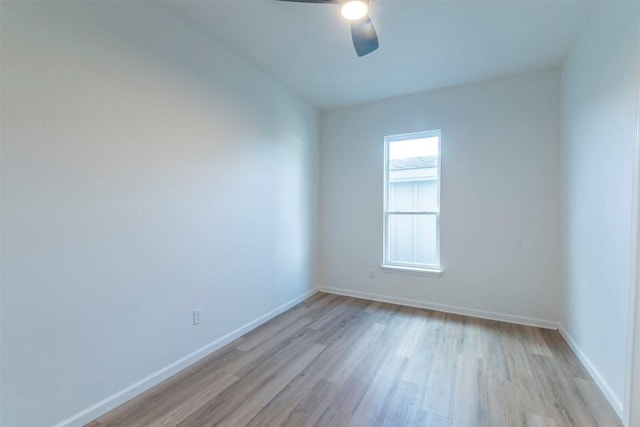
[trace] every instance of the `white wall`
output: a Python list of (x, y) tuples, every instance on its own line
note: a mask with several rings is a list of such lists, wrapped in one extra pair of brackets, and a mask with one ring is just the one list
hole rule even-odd
[(563, 220), (566, 231), (566, 286), (562, 311), (566, 332), (599, 374), (601, 382), (619, 412), (624, 391), (627, 321), (630, 269), (633, 159), (640, 70), (640, 2), (610, 2), (601, 8), (580, 37), (563, 66), (562, 78), (563, 108), (563, 162), (566, 209)]
[[(448, 89), (424, 93), (321, 113), (320, 180), (321, 285), (360, 294), (366, 293), (507, 315), (554, 321), (559, 319), (561, 256), (559, 192), (560, 82), (559, 69), (554, 69)], [(432, 129), (442, 129), (441, 258), (445, 272), (439, 279), (379, 272), (382, 256), (383, 146), (384, 136)], [(369, 269), (374, 270), (375, 278), (370, 279)]]
[[(318, 115), (306, 102), (154, 2), (20, 2), (2, 2), (2, 148), (2, 295), (2, 425), (50, 425), (84, 409), (312, 289), (315, 230)], [(204, 308), (204, 323), (193, 328), (191, 316), (193, 307)]]

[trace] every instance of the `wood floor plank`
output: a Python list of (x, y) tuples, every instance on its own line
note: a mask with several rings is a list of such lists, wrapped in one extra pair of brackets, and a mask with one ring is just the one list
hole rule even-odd
[(588, 409), (577, 396), (577, 389), (572, 378), (565, 375), (558, 364), (550, 357), (533, 354), (532, 357), (537, 368), (540, 374), (536, 376), (538, 386), (543, 391), (543, 395), (547, 405), (547, 415), (551, 416), (559, 425), (580, 426), (585, 427), (598, 425)]
[(220, 424), (232, 427), (246, 425), (294, 378), (326, 348), (318, 344), (312, 344), (307, 350), (294, 359), (292, 359), (288, 365), (275, 376), (265, 383), (251, 395), (248, 399), (243, 402), (241, 410), (235, 411)]
[(526, 414), (518, 399), (517, 388), (513, 382), (501, 380), (487, 375), (488, 396), (487, 407), (488, 419), (492, 425), (499, 426), (519, 426), (526, 425)]
[(579, 378), (587, 380), (591, 380), (589, 373), (579, 361), (569, 346), (557, 331), (542, 329), (539, 332), (547, 344), (555, 360), (566, 367), (570, 372), (573, 377)]
[(437, 415), (426, 412), (423, 419), (417, 421), (409, 427), (451, 427), (453, 421), (449, 418), (442, 417)]
[(423, 399), (423, 407), (427, 412), (432, 413), (444, 418), (450, 419), (452, 415), (453, 409), (454, 395), (456, 387), (456, 373), (457, 365), (455, 361), (457, 356), (460, 351), (463, 333), (463, 325), (459, 322), (455, 320), (445, 322), (441, 331), (442, 336), (438, 343)]
[(332, 396), (336, 389), (336, 385), (321, 379), (312, 387), (308, 388), (293, 410), (288, 413), (286, 419), (283, 420), (281, 424), (267, 422), (260, 424), (266, 427), (269, 426), (278, 426), (278, 425), (294, 427), (310, 425), (311, 415), (316, 408), (324, 406), (323, 402), (328, 400), (330, 396)]
[(399, 344), (395, 350), (398, 355), (406, 357), (413, 357), (419, 346), (419, 342), (422, 337), (422, 332), (429, 322), (419, 314), (424, 310), (412, 309), (408, 318), (408, 323), (402, 336)]
[(292, 426), (371, 427), (385, 426), (472, 427), (532, 426), (549, 427), (580, 426), (620, 426), (620, 420), (589, 375), (558, 332), (554, 331), (341, 296), (318, 293), (188, 368), (86, 425), (90, 427), (182, 426), (187, 427), (215, 426), (252, 427)]
[(248, 371), (229, 387), (219, 394), (204, 407), (194, 412), (177, 425), (186, 427), (191, 426), (227, 425), (226, 420), (239, 418), (248, 421), (267, 403), (263, 401), (264, 394), (275, 396), (280, 390), (280, 377), (290, 375), (290, 366), (297, 367), (300, 360), (306, 363), (317, 356), (324, 347), (307, 340), (299, 348), (291, 349), (261, 365), (259, 369), (253, 369)]
[[(326, 311), (310, 325), (309, 324), (309, 329), (320, 330), (335, 322), (341, 316), (348, 315), (350, 311), (351, 307), (344, 304), (338, 304), (333, 305), (330, 310)], [(340, 301), (343, 301), (345, 297), (341, 297)]]
[(194, 395), (207, 388), (211, 383), (215, 384), (219, 376), (225, 378), (229, 375), (219, 373), (220, 366), (226, 362), (230, 356), (235, 356), (238, 352), (227, 346), (215, 357), (210, 357), (177, 374), (171, 378), (113, 410), (98, 419), (102, 426), (133, 425), (143, 425), (153, 419), (170, 411), (184, 401), (193, 399)]
[(386, 327), (375, 322), (371, 327), (366, 330), (356, 342), (356, 344), (347, 352), (346, 357), (338, 361), (332, 368), (333, 372), (327, 379), (329, 381), (338, 384), (343, 384), (346, 379), (364, 359), (367, 355), (369, 349), (374, 341), (378, 340)]
[[(279, 336), (288, 336), (291, 332), (296, 330), (300, 323), (305, 327), (313, 322), (313, 320), (308, 318), (303, 317), (304, 312), (299, 312), (297, 316), (288, 316), (278, 319), (279, 323), (272, 325), (276, 327), (261, 328), (260, 332), (251, 337), (247, 337), (245, 341), (236, 346), (237, 349), (244, 352), (248, 352), (253, 350), (258, 347), (275, 339)], [(296, 328), (291, 327), (296, 324)]]
[[(310, 388), (310, 393), (302, 399), (295, 409), (288, 414), (287, 419), (283, 422), (283, 426), (297, 427), (302, 426), (314, 426), (325, 410), (338, 393), (339, 388), (336, 384), (320, 379), (314, 386)], [(261, 424), (266, 427), (270, 424)]]
[(573, 381), (577, 393), (576, 397), (581, 401), (581, 405), (586, 408), (592, 416), (598, 426), (617, 426), (619, 422), (617, 415), (593, 381), (579, 378), (575, 378)]
[[(158, 426), (174, 426), (179, 424), (194, 412), (199, 410), (207, 404), (220, 393), (233, 383), (238, 380), (238, 377), (222, 372), (218, 372), (222, 375), (214, 379), (207, 378), (198, 382), (198, 384), (206, 383), (199, 387), (200, 390), (181, 394), (173, 395), (174, 399), (182, 400), (178, 405), (173, 407), (165, 413), (162, 413), (160, 417), (151, 415), (150, 419), (144, 419), (138, 424), (141, 426), (147, 426), (151, 425)], [(188, 394), (185, 398), (184, 394)]]
[(388, 404), (383, 408), (383, 417), (379, 418), (382, 422), (378, 425), (389, 427), (413, 425), (419, 420), (424, 418), (423, 410), (419, 409), (419, 387), (416, 383), (412, 383), (399, 380), (394, 387), (389, 399)]
[(237, 354), (236, 358), (227, 362), (224, 368), (226, 370), (240, 376), (244, 375), (247, 371), (255, 369), (261, 364), (272, 360), (276, 354), (283, 353), (283, 349), (293, 348), (297, 347), (299, 341), (307, 341), (311, 335), (315, 343), (318, 332), (303, 328), (285, 328), (279, 333), (274, 335), (271, 340), (266, 341), (254, 346), (252, 350)]
[(558, 427), (553, 419), (535, 414), (526, 413), (526, 426), (535, 427)]
[(441, 338), (441, 333), (444, 323), (444, 319), (435, 317), (431, 311), (423, 312), (418, 311), (417, 314), (421, 319), (420, 327), (416, 335), (416, 342), (411, 351), (405, 353), (408, 359), (408, 363), (403, 375), (402, 380), (408, 382), (415, 382), (423, 388), (420, 394), (423, 394), (433, 367), (437, 353), (438, 344)]
[(349, 421), (350, 426), (355, 427), (373, 425), (379, 420), (384, 418), (384, 408), (388, 403), (396, 383), (402, 376), (403, 371), (406, 366), (407, 359), (394, 353), (390, 353), (384, 362), (376, 373), (373, 381), (364, 396), (353, 416)]
[[(313, 401), (310, 402), (310, 398), (316, 398), (327, 393), (329, 389), (335, 385), (315, 376), (309, 376), (304, 369), (300, 373), (279, 392), (274, 398), (270, 400), (252, 420), (247, 425), (251, 427), (264, 426), (297, 425), (291, 424), (296, 417), (300, 416), (304, 418), (304, 414), (313, 405)], [(323, 387), (323, 391), (318, 389)]]
[[(487, 395), (486, 378), (482, 373), (481, 369), (482, 365), (481, 361), (473, 351), (471, 354), (458, 354), (456, 360), (456, 370), (455, 389), (453, 407), (452, 426), (460, 427), (475, 426), (487, 426), (491, 425), (487, 416), (488, 402)], [(475, 345), (472, 341), (471, 348)]]

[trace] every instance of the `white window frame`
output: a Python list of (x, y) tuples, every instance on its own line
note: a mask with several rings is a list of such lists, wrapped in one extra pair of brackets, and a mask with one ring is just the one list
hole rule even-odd
[[(441, 265), (440, 252), (440, 201), (441, 179), (441, 157), (442, 135), (441, 129), (402, 134), (386, 136), (384, 140), (384, 195), (383, 218), (383, 261), (381, 268), (384, 272), (432, 276), (439, 277), (443, 272)], [(437, 210), (431, 211), (389, 211), (388, 207), (389, 197), (389, 188), (390, 184), (389, 179), (390, 174), (389, 147), (392, 142), (424, 138), (429, 138), (431, 137), (438, 137), (437, 204)], [(389, 222), (390, 215), (435, 215), (436, 225), (436, 264), (426, 264), (395, 262), (389, 260), (390, 248), (388, 244)]]

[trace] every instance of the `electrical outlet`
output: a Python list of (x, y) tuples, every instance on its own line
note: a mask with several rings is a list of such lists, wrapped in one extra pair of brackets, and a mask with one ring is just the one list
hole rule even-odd
[(193, 325), (196, 325), (202, 323), (203, 319), (203, 312), (202, 308), (197, 308), (193, 310)]
[(373, 269), (370, 269), (369, 272), (369, 279), (371, 280), (375, 279), (375, 273)]

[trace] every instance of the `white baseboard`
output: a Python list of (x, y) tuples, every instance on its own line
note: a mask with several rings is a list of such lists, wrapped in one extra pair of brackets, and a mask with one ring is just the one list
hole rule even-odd
[(229, 343), (292, 307), (318, 292), (317, 288), (295, 298), (258, 318), (174, 362), (131, 385), (58, 423), (53, 427), (70, 427), (81, 426), (95, 419), (168, 378), (219, 349)]
[(562, 325), (559, 329), (560, 334), (565, 340), (576, 355), (582, 364), (589, 373), (609, 403), (613, 408), (621, 420), (623, 416), (623, 407), (621, 399), (616, 395), (607, 382), (590, 360)]
[(429, 309), (442, 312), (469, 316), (479, 318), (542, 328), (557, 330), (560, 326), (557, 322), (520, 316), (492, 312), (460, 307), (427, 302), (418, 300), (408, 299), (389, 296), (365, 292), (329, 287), (320, 287), (318, 291), (329, 293), (395, 304), (413, 307)]

